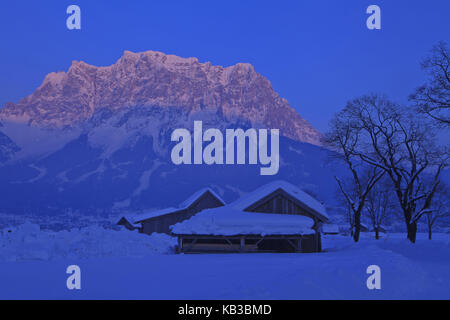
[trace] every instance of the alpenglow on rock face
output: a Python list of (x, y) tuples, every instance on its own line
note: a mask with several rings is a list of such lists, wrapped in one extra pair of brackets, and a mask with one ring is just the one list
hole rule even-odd
[(39, 88), (29, 96), (20, 100), (17, 104), (9, 103), (0, 111), (0, 119), (5, 121), (24, 122), (39, 126), (54, 127), (74, 126), (88, 120), (99, 108), (109, 108), (113, 110), (137, 106), (162, 107), (182, 107), (193, 113), (205, 111), (218, 113), (227, 119), (240, 119), (248, 121), (253, 125), (280, 129), (281, 135), (292, 139), (320, 145), (321, 134), (316, 130), (293, 109), (286, 100), (280, 97), (273, 89), (270, 82), (255, 71), (252, 65), (241, 63), (228, 67), (214, 66), (209, 63), (199, 63), (196, 58), (183, 58), (158, 52), (150, 51), (139, 53), (125, 51), (123, 56), (113, 65), (105, 67), (97, 67), (81, 62), (73, 62), (68, 71), (48, 74)]

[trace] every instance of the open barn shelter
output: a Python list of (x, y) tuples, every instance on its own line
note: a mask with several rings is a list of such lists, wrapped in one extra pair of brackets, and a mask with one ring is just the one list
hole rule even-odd
[(288, 215), (266, 214), (236, 211), (226, 207), (205, 210), (190, 219), (176, 225), (172, 227), (172, 232), (178, 236), (178, 252), (190, 253), (211, 252), (315, 252), (320, 251), (320, 234), (313, 229), (314, 221), (310, 218), (298, 215)]
[(170, 233), (170, 226), (190, 218), (197, 213), (205, 209), (220, 207), (225, 205), (225, 203), (211, 188), (204, 188), (196, 192), (177, 207), (171, 207), (153, 211), (145, 212), (137, 215), (122, 217), (117, 224), (123, 225), (130, 230), (137, 229), (141, 232), (146, 234), (159, 233)]
[(261, 187), (230, 204), (219, 208), (204, 210), (191, 218), (173, 226), (172, 233), (178, 237), (178, 251), (187, 253), (204, 252), (321, 252), (320, 232), (323, 224), (329, 221), (325, 208), (321, 203), (297, 187), (285, 181), (276, 181)]

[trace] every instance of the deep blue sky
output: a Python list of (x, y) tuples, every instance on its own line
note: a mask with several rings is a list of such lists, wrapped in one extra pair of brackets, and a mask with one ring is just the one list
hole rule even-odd
[[(269, 79), (277, 91), (305, 118), (323, 132), (331, 116), (342, 107), (347, 99), (369, 92), (382, 92), (399, 101), (405, 101), (408, 94), (425, 79), (418, 62), (438, 40), (450, 41), (450, 0), (419, 1), (403, 0), (387, 1), (339, 0), (277, 1), (252, 0), (132, 1), (77, 0), (59, 1), (3, 1), (0, 5), (0, 106), (7, 101), (15, 102), (34, 91), (48, 72), (68, 69), (72, 60), (82, 60), (93, 65), (109, 65), (115, 62), (125, 50), (137, 51), (156, 50), (185, 57), (196, 56), (201, 62), (210, 61), (214, 64), (227, 66), (239, 62), (248, 62), (254, 65), (257, 71)], [(366, 7), (371, 4), (380, 5), (382, 12), (382, 31), (370, 31), (365, 27)], [(66, 29), (66, 7), (71, 4), (80, 5), (82, 15), (82, 31), (70, 31)]]

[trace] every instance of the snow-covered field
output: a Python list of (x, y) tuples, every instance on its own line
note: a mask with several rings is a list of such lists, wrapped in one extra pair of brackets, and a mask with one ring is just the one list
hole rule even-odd
[[(0, 299), (7, 299), (187, 299), (450, 299), (450, 234), (435, 234), (432, 241), (427, 240), (425, 234), (419, 234), (415, 245), (406, 242), (404, 234), (390, 234), (379, 241), (372, 239), (372, 234), (364, 234), (360, 243), (354, 244), (349, 237), (337, 236), (326, 236), (323, 240), (325, 252), (310, 254), (214, 254), (182, 255), (174, 254), (175, 239), (165, 235), (145, 235), (125, 230), (117, 231), (96, 226), (67, 231), (41, 231), (37, 225), (27, 224), (11, 229), (3, 229), (0, 238)], [(67, 290), (66, 285), (66, 267), (74, 264), (81, 268), (81, 290)], [(366, 284), (368, 276), (366, 270), (369, 265), (378, 265), (381, 269), (381, 290), (368, 290)]]

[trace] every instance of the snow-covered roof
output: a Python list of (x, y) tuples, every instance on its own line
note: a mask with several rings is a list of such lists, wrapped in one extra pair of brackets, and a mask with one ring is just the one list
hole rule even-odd
[(320, 218), (323, 220), (328, 220), (329, 218), (327, 214), (324, 206), (318, 201), (297, 187), (285, 181), (279, 180), (267, 184), (262, 186), (254, 191), (247, 194), (229, 205), (231, 207), (239, 211), (243, 211), (258, 201), (274, 192), (279, 189), (283, 190), (285, 192), (300, 202), (307, 207)]
[(248, 212), (235, 210), (229, 206), (215, 208), (204, 210), (189, 219), (171, 226), (171, 230), (175, 234), (221, 235), (278, 235), (282, 234), (286, 235), (309, 234), (316, 233), (312, 228), (314, 224), (313, 219), (299, 215), (286, 215)]
[(218, 200), (224, 205), (225, 205), (225, 201), (216, 193), (210, 188), (202, 188), (196, 192), (180, 204), (179, 207), (181, 209), (186, 209), (190, 207), (197, 200), (206, 193), (209, 192)]
[(133, 216), (131, 216), (125, 215), (127, 216), (122, 216), (117, 223), (120, 224), (120, 221), (125, 220), (131, 225), (134, 227), (139, 228), (140, 226), (139, 224), (134, 222), (134, 220)]
[(170, 207), (158, 210), (146, 212), (130, 217), (131, 218), (133, 223), (137, 223), (148, 219), (156, 217), (175, 212), (181, 210), (180, 208)]

